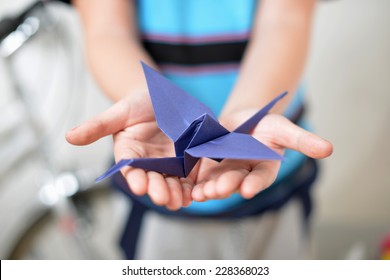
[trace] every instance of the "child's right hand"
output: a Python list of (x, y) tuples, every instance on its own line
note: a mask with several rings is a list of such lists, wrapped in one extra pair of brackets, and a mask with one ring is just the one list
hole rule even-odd
[[(174, 149), (173, 144), (169, 138), (157, 127), (151, 103), (147, 93), (141, 93), (122, 99), (104, 112), (79, 126), (72, 129), (66, 134), (66, 138), (69, 143), (76, 145), (87, 145), (111, 134), (113, 135), (115, 160), (117, 162), (122, 159), (135, 158), (164, 157), (174, 156)], [(137, 168), (128, 167), (121, 170), (132, 192), (137, 195), (143, 195), (148, 194), (154, 203), (161, 206), (165, 206), (171, 210), (176, 210), (183, 206), (188, 206), (192, 201), (191, 196), (192, 186), (191, 179), (180, 179), (174, 176), (163, 176), (162, 174), (152, 171), (147, 171)]]

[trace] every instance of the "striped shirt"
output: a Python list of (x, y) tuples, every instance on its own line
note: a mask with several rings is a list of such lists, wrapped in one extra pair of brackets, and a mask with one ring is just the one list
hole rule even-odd
[[(164, 75), (188, 93), (210, 107), (215, 114), (219, 115), (235, 83), (238, 76), (239, 65), (250, 37), (257, 4), (256, 0), (138, 0), (137, 4), (138, 26), (143, 45), (158, 65)], [(194, 203), (183, 211), (194, 213), (217, 213), (245, 201), (239, 194), (234, 194), (230, 198), (222, 200), (212, 200), (201, 203)], [(282, 164), (277, 181), (281, 180), (304, 161), (304, 156), (294, 151), (286, 151), (286, 161)], [(284, 114), (289, 118), (301, 107), (304, 89), (300, 87)]]

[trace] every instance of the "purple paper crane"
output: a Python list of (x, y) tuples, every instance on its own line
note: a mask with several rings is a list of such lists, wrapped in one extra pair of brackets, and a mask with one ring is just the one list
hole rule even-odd
[(232, 132), (220, 125), (210, 108), (201, 103), (175, 85), (158, 72), (147, 65), (142, 63), (158, 127), (174, 142), (176, 157), (122, 159), (103, 174), (95, 181), (100, 181), (112, 175), (125, 166), (130, 166), (181, 177), (186, 177), (200, 158), (205, 157), (218, 161), (226, 158), (235, 159), (262, 160), (282, 160), (283, 157), (248, 134), (278, 101), (285, 96), (287, 92), (282, 93)]

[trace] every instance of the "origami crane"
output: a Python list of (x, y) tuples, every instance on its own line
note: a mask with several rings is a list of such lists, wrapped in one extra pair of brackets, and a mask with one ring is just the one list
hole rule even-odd
[(283, 157), (248, 134), (279, 100), (285, 96), (287, 92), (282, 93), (232, 132), (222, 126), (209, 108), (179, 88), (154, 69), (142, 63), (158, 127), (173, 141), (176, 155), (175, 157), (155, 158), (144, 158), (122, 159), (103, 174), (95, 181), (100, 181), (112, 175), (125, 166), (130, 166), (186, 178), (200, 158), (205, 157), (220, 161), (226, 158), (233, 159), (258, 160), (282, 160)]

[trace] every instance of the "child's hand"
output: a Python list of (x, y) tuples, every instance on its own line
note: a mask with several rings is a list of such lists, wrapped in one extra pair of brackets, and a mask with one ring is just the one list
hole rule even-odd
[[(195, 187), (192, 192), (192, 198), (196, 201), (201, 202), (210, 199), (220, 199), (229, 197), (233, 193), (238, 192), (245, 198), (251, 198), (261, 191), (270, 186), (275, 180), (279, 170), (281, 161), (259, 161), (237, 160), (226, 159), (219, 163), (208, 159), (202, 159), (196, 173)], [(324, 158), (331, 155), (333, 148), (331, 143), (293, 124), (283, 116), (270, 114), (264, 117), (254, 130), (252, 136), (274, 150), (282, 154), (285, 148), (288, 148), (299, 151), (308, 156), (314, 158)], [(228, 128), (233, 129), (250, 117), (255, 112), (248, 112), (244, 111), (233, 115), (226, 119), (222, 120), (222, 124)]]
[[(89, 121), (73, 129), (67, 133), (66, 138), (71, 144), (80, 145), (87, 145), (107, 135), (113, 134), (114, 144), (114, 152), (116, 161), (126, 158), (170, 157), (174, 155), (173, 145), (169, 138), (157, 127), (150, 99), (144, 94), (139, 94), (131, 97), (127, 97), (121, 100), (106, 111)], [(133, 193), (140, 195), (148, 194), (155, 204), (165, 206), (169, 209), (176, 210), (191, 203), (191, 193), (192, 185), (187, 183), (187, 180), (172, 176), (164, 176), (156, 172), (135, 168), (128, 167), (121, 170), (121, 171)]]
[[(173, 176), (165, 176), (153, 171), (147, 171), (137, 168), (128, 167), (121, 170), (132, 192), (138, 195), (148, 194), (155, 204), (165, 206), (169, 209), (176, 210), (183, 206), (188, 206), (192, 200), (201, 201), (226, 198), (235, 192), (240, 192), (244, 198), (250, 198), (273, 183), (280, 167), (280, 161), (268, 161), (224, 160), (218, 163), (209, 159), (202, 159), (186, 179)], [(101, 114), (68, 132), (66, 138), (71, 144), (80, 145), (87, 145), (105, 136), (113, 134), (114, 144), (114, 152), (116, 161), (126, 158), (170, 157), (174, 155), (174, 147), (170, 140), (157, 126), (150, 100), (141, 94), (134, 97), (126, 97)], [(280, 115), (267, 115), (254, 130), (253, 136), (271, 148), (282, 153), (285, 147), (297, 150), (311, 157), (322, 158), (329, 156), (332, 152), (332, 145), (325, 140), (296, 126)], [(243, 112), (232, 115), (222, 123), (228, 128), (233, 129), (251, 116), (255, 112)]]

